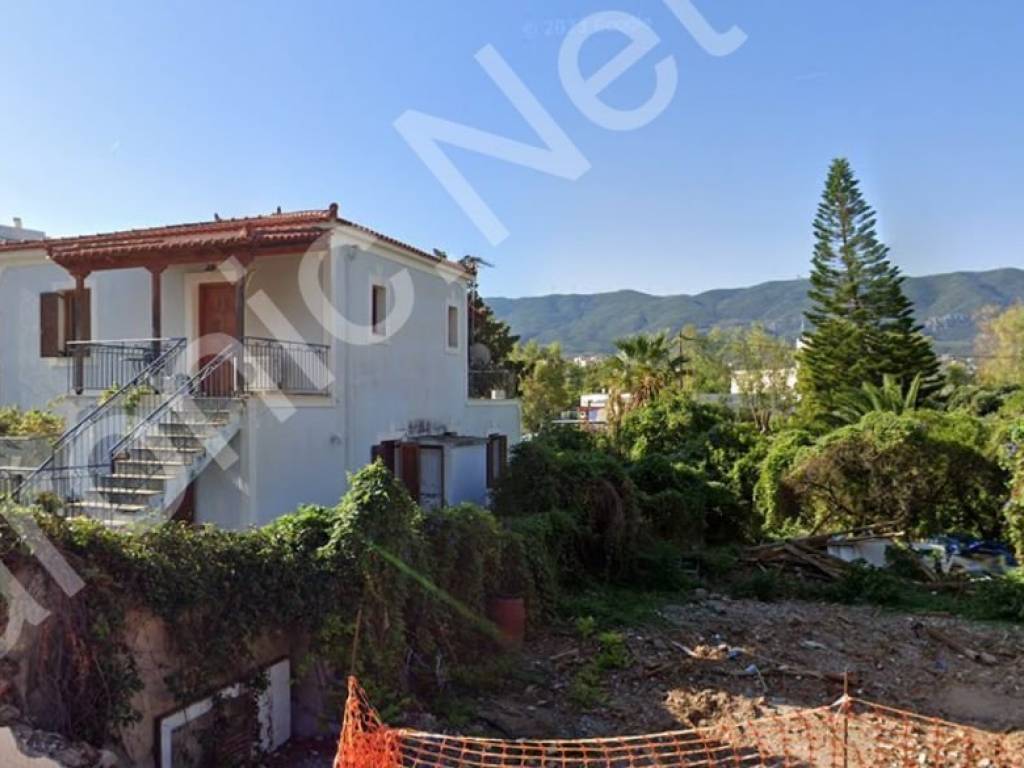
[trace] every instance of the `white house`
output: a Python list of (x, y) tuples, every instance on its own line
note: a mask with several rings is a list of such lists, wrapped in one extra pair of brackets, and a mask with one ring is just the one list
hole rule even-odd
[(758, 370), (732, 370), (730, 381), (730, 395), (736, 396), (752, 392), (761, 392), (774, 389), (795, 390), (798, 382), (798, 370), (795, 366), (787, 368)]
[(42, 239), (45, 235), (43, 232), (29, 229), (24, 227), (21, 219), (16, 216), (13, 220), (13, 226), (0, 225), (0, 243), (13, 241), (36, 240)]
[(505, 465), (508, 446), (519, 440), (520, 407), (502, 371), (469, 371), (467, 302), (475, 280), (473, 265), (446, 260), (339, 217), (336, 204), (329, 209), (193, 223), (78, 237), (0, 243), (0, 403), (30, 408), (53, 404), (69, 415), (69, 428), (48, 460), (19, 487), (21, 501), (58, 497), (69, 514), (84, 514), (120, 524), (177, 517), (234, 528), (264, 524), (304, 503), (334, 504), (346, 490), (346, 475), (379, 456), (425, 505), (487, 500), (489, 486)]

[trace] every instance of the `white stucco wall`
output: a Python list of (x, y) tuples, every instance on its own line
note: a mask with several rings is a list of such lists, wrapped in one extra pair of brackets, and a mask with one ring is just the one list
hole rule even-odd
[[(17, 405), (24, 408), (44, 406), (67, 394), (69, 359), (40, 358), (40, 297), (42, 293), (74, 288), (74, 280), (61, 267), (48, 261), (41, 250), (0, 254), (0, 405)], [(85, 282), (91, 292), (92, 334), (94, 339), (138, 338), (149, 336), (149, 277), (145, 270), (120, 270), (91, 274)]]

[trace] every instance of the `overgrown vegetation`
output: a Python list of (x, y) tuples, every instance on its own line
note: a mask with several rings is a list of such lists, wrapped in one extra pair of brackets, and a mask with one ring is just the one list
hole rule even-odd
[(14, 572), (36, 566), (11, 524), (20, 515), (33, 515), (51, 541), (89, 585), (58, 612), (62, 619), (41, 625), (45, 636), (38, 645), (53, 676), (51, 691), (61, 704), (48, 726), (100, 745), (137, 717), (130, 702), (142, 683), (123, 634), (128, 613), (138, 609), (163, 620), (179, 663), (166, 683), (182, 704), (207, 694), (214, 685), (235, 680), (252, 671), (251, 650), (258, 639), (284, 632), (295, 642), (307, 638), (313, 656), (338, 675), (340, 697), (345, 673), (358, 672), (384, 701), (395, 701), (403, 691), (437, 688), (440, 670), (471, 662), (487, 652), (494, 629), (485, 618), (485, 599), (496, 589), (495, 574), (504, 569), (528, 573), (507, 543), (518, 535), (505, 531), (488, 511), (470, 506), (423, 513), (383, 465), (375, 464), (352, 476), (350, 490), (336, 508), (305, 507), (255, 531), (235, 532), (171, 523), (137, 533), (120, 533), (83, 518), (63, 519), (38, 511), (6, 509), (0, 540), (4, 564)]

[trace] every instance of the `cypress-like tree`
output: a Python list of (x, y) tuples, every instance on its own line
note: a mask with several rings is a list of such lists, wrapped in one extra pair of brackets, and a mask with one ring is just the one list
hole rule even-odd
[(804, 346), (801, 352), (801, 385), (813, 406), (830, 413), (836, 405), (836, 396), (865, 382), (880, 386), (887, 373), (907, 385), (920, 373), (922, 398), (941, 387), (940, 368), (929, 339), (921, 333), (922, 327), (915, 322), (912, 305), (903, 292), (901, 271), (888, 260), (888, 250), (875, 233), (876, 213), (864, 200), (848, 161), (841, 157), (832, 162), (814, 223), (815, 244), (809, 296), (813, 306), (804, 314), (814, 328), (804, 336)]

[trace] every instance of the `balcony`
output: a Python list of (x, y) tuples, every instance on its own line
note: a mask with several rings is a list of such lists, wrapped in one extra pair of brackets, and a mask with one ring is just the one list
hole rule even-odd
[[(243, 363), (240, 372), (237, 359), (233, 365), (234, 375), (226, 368), (227, 376), (219, 376), (217, 389), (219, 395), (234, 395), (275, 392), (294, 395), (323, 395), (328, 393), (331, 379), (329, 367), (329, 349), (328, 345), (246, 336), (241, 346)], [(101, 392), (114, 390), (128, 382), (134, 381), (152, 363), (163, 355), (166, 362), (159, 374), (144, 384), (156, 392), (162, 392), (168, 380), (176, 381), (188, 377), (188, 354), (164, 355), (170, 350), (185, 346), (184, 339), (139, 339), (67, 342), (67, 354), (81, 364), (68, 367), (68, 391)]]
[(503, 400), (514, 399), (517, 395), (517, 377), (514, 371), (502, 368), (492, 368), (490, 369), (470, 369), (468, 373), (468, 395), (470, 399)]
[(80, 369), (73, 365), (67, 368), (67, 384), (69, 393), (80, 391), (101, 392), (114, 389), (136, 378), (149, 365), (172, 347), (185, 344), (183, 339), (136, 339), (128, 340), (71, 341), (66, 343), (65, 356), (81, 361)]
[(244, 386), (246, 393), (279, 391), (286, 394), (303, 395), (324, 395), (328, 393), (331, 377), (328, 362), (329, 349), (328, 345), (288, 341), (257, 337), (246, 337), (244, 342), (245, 354), (245, 367)]

